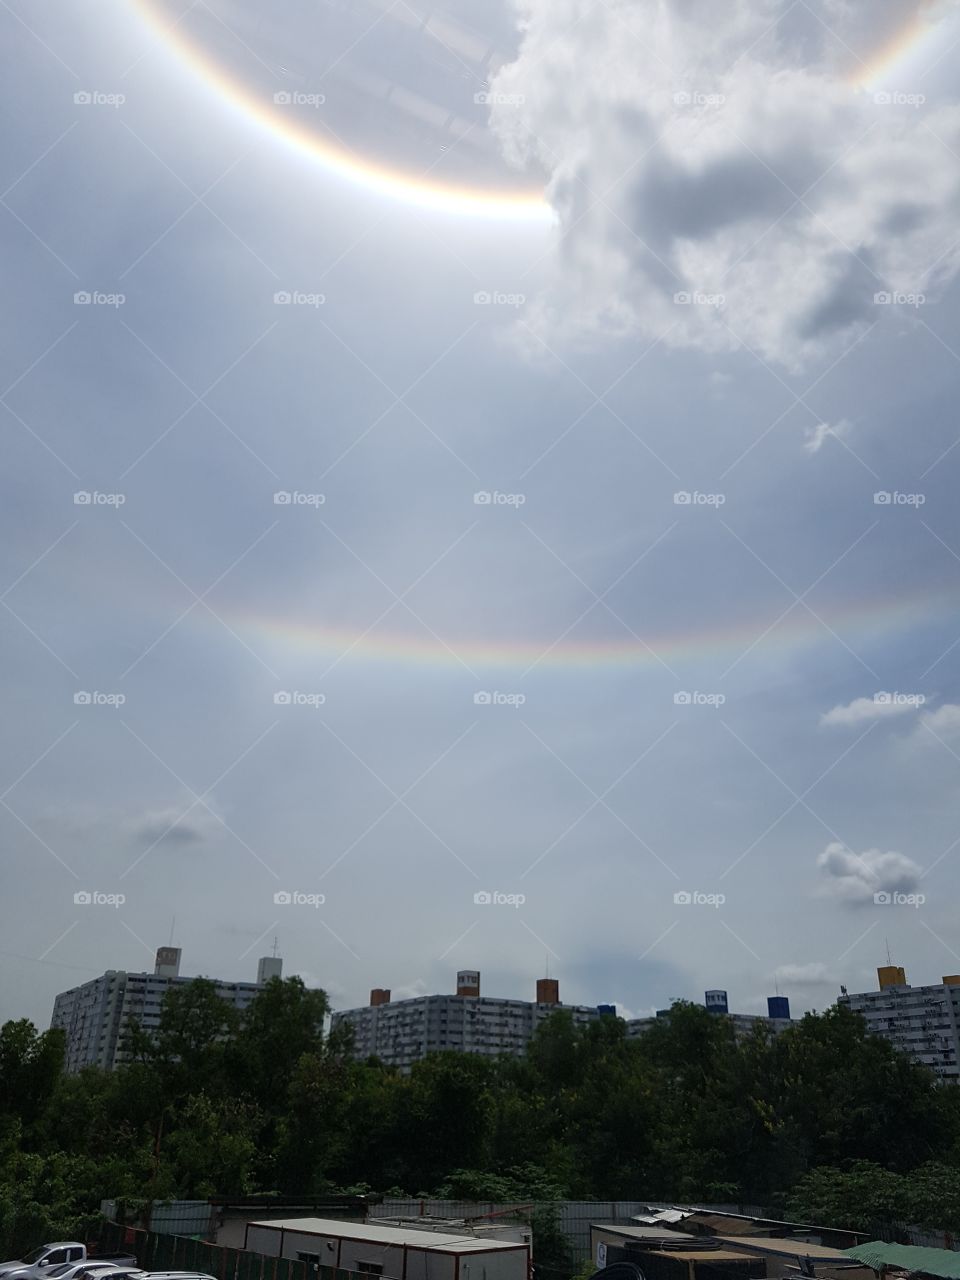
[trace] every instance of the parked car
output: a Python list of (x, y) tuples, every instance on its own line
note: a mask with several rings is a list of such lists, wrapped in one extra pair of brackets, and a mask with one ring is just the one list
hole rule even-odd
[(137, 1265), (137, 1260), (131, 1254), (88, 1254), (85, 1244), (75, 1241), (62, 1241), (40, 1245), (22, 1258), (0, 1263), (0, 1280), (46, 1280), (53, 1269), (66, 1264), (110, 1264), (127, 1267)]
[(63, 1264), (44, 1270), (44, 1280), (94, 1280), (94, 1277), (109, 1274), (113, 1280), (118, 1280), (140, 1270), (139, 1265), (131, 1267), (115, 1262), (89, 1259), (81, 1262)]

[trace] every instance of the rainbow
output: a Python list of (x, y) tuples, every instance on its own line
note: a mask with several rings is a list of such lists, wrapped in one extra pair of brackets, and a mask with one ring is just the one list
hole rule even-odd
[[(334, 626), (317, 619), (272, 615), (266, 617), (236, 606), (217, 609), (217, 616), (201, 609), (194, 615), (198, 626), (216, 630), (219, 616), (259, 655), (296, 655), (333, 664), (369, 661), (470, 671), (508, 670), (516, 674), (574, 668), (589, 668), (670, 670), (679, 666), (709, 662), (723, 670), (752, 652), (757, 657), (783, 656), (821, 644), (839, 644), (826, 625), (841, 632), (853, 651), (917, 628), (956, 620), (957, 602), (955, 590), (920, 588), (895, 598), (874, 598), (825, 607), (814, 605), (823, 622), (798, 604), (788, 611), (786, 603), (759, 615), (719, 625), (703, 626), (605, 640), (483, 639), (430, 635), (414, 621), (420, 635), (372, 624), (367, 631), (354, 625)], [(609, 627), (621, 629), (613, 620)]]
[(361, 158), (347, 147), (322, 139), (308, 128), (268, 105), (238, 78), (224, 70), (214, 58), (162, 14), (155, 0), (128, 0), (152, 33), (198, 78), (266, 132), (300, 154), (306, 155), (330, 172), (376, 194), (386, 195), (431, 211), (513, 221), (523, 220), (551, 224), (555, 218), (541, 191), (527, 192), (486, 190), (438, 182)]
[[(431, 211), (501, 220), (551, 224), (556, 218), (542, 191), (498, 191), (440, 182), (363, 158), (344, 145), (325, 140), (304, 125), (268, 105), (236, 76), (229, 73), (197, 42), (193, 40), (162, 12), (158, 0), (128, 0), (129, 4), (160, 43), (168, 47), (179, 60), (206, 85), (264, 131), (295, 151), (319, 163), (329, 172), (376, 194), (385, 195)], [(898, 63), (935, 36), (937, 24), (929, 21), (925, 14), (934, 0), (919, 0), (904, 27), (852, 75), (851, 84), (864, 89), (874, 88), (882, 76), (889, 75)]]

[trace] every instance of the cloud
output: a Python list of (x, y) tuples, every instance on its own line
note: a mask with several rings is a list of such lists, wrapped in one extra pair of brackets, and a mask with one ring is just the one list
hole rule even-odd
[(876, 720), (885, 719), (916, 712), (923, 703), (923, 696), (894, 693), (880, 691), (871, 697), (862, 697), (854, 700), (848, 704), (841, 704), (822, 714), (819, 721), (822, 726), (836, 726), (849, 727)]
[(189, 806), (182, 806), (147, 812), (135, 825), (134, 833), (137, 839), (151, 844), (162, 843), (172, 846), (184, 846), (202, 842), (223, 829), (215, 815), (199, 805), (184, 816), (184, 810)]
[(818, 453), (828, 438), (843, 439), (849, 432), (852, 425), (847, 419), (841, 419), (834, 426), (824, 421), (805, 430), (804, 449), (811, 455)]
[(858, 855), (837, 842), (833, 842), (817, 857), (817, 865), (826, 878), (824, 886), (826, 892), (842, 901), (855, 905), (873, 902), (875, 894), (882, 891), (909, 893), (916, 891), (922, 868), (904, 854), (894, 851), (882, 852), (878, 849), (870, 849)]
[(789, 964), (778, 967), (775, 972), (776, 981), (780, 984), (796, 987), (813, 986), (839, 986), (839, 978), (822, 962), (809, 962), (802, 964)]
[(960, 705), (954, 704), (944, 704), (933, 711), (925, 712), (921, 718), (921, 724), (940, 737), (951, 736), (960, 732)]
[(717, 352), (748, 345), (762, 357), (795, 368), (898, 308), (878, 305), (876, 294), (930, 294), (959, 267), (953, 232), (960, 198), (960, 172), (948, 157), (960, 147), (960, 108), (885, 99), (855, 84), (865, 65), (851, 50), (877, 50), (883, 22), (895, 21), (895, 7), (880, 1), (868, 11), (834, 0), (798, 7), (782, 0), (731, 3), (717, 24), (714, 0), (617, 0), (598, 6), (590, 0), (515, 0), (524, 34), (518, 58), (497, 73), (492, 124), (511, 163), (548, 169), (548, 196), (558, 215), (562, 240), (554, 286), (526, 311), (524, 324), (544, 340), (624, 333)]

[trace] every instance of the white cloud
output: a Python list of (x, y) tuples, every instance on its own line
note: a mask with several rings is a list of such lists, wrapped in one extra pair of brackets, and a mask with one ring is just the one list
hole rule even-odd
[[(945, 737), (960, 733), (960, 705), (954, 704), (945, 704), (932, 711), (926, 712), (921, 718), (922, 725), (938, 736)], [(923, 735), (929, 739), (928, 733)]]
[(179, 808), (175, 807), (148, 812), (134, 824), (134, 834), (138, 840), (181, 846), (199, 843), (225, 830), (214, 814), (200, 805), (183, 814), (189, 805), (189, 801)]
[(817, 865), (825, 877), (824, 888), (829, 895), (851, 904), (872, 903), (877, 892), (895, 892), (910, 893), (915, 892), (922, 869), (912, 859), (897, 851), (882, 852), (874, 848), (858, 854), (833, 841), (817, 858)]
[(811, 455), (820, 451), (826, 440), (830, 438), (843, 439), (849, 432), (852, 425), (847, 419), (841, 419), (834, 426), (824, 421), (805, 430), (804, 449)]
[(841, 704), (822, 714), (819, 721), (822, 726), (838, 726), (849, 727), (876, 720), (892, 718), (917, 711), (922, 704), (923, 700), (921, 695), (906, 695), (895, 693), (879, 692), (871, 697), (860, 697), (847, 704)]
[(839, 986), (839, 980), (838, 976), (830, 971), (824, 962), (809, 962), (802, 964), (789, 964), (781, 966), (775, 971), (775, 977), (778, 983), (795, 987), (814, 986)]
[(854, 82), (864, 65), (850, 50), (876, 51), (885, 21), (901, 27), (912, 6), (877, 3), (868, 7), (830, 0), (797, 7), (784, 0), (731, 0), (717, 21), (716, 0), (609, 0), (515, 0), (523, 33), (519, 56), (495, 76), (493, 123), (509, 160), (548, 170), (548, 195), (559, 216), (562, 240), (554, 287), (526, 310), (524, 324), (546, 339), (640, 333), (670, 344), (731, 351), (745, 342), (762, 356), (793, 367), (895, 310), (904, 317), (917, 312), (875, 303), (876, 293), (930, 294), (960, 266), (954, 233), (960, 198), (960, 173), (947, 148), (960, 151), (960, 107), (884, 104)]

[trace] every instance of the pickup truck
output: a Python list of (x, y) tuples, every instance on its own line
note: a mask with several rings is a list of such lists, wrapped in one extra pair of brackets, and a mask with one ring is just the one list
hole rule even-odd
[(64, 1264), (83, 1264), (92, 1265), (109, 1264), (118, 1267), (136, 1267), (136, 1260), (131, 1254), (89, 1254), (85, 1245), (75, 1241), (49, 1243), (37, 1247), (21, 1259), (0, 1262), (0, 1280), (46, 1280), (52, 1270)]

